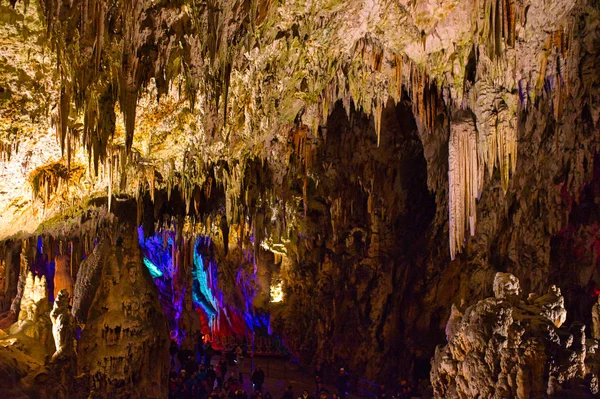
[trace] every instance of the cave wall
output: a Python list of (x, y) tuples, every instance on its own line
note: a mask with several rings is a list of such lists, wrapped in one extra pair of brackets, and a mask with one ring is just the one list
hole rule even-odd
[[(516, 274), (526, 292), (544, 293), (552, 283), (562, 287), (570, 322), (580, 320), (591, 326), (590, 309), (598, 294), (598, 177), (600, 66), (598, 23), (589, 9), (571, 14), (572, 35), (568, 65), (547, 79), (541, 90), (519, 93), (516, 87), (511, 95), (522, 96), (516, 120), (518, 159), (505, 192), (499, 168), (485, 178), (485, 186), (477, 202), (477, 224), (475, 236), (466, 235), (462, 252), (451, 261), (448, 240), (448, 142), (454, 125), (470, 121), (471, 129), (480, 129), (481, 114), (452, 111), (453, 106), (437, 111), (434, 131), (429, 131), (409, 113), (410, 97), (394, 109), (388, 105), (383, 111), (380, 148), (376, 145), (375, 123), (353, 111), (348, 118), (337, 108), (329, 118), (317, 156), (326, 167), (312, 171), (319, 186), (309, 184), (307, 216), (291, 252), (286, 283), (287, 302), (281, 316), (298, 319), (297, 328), (283, 322), (278, 326), (292, 337), (291, 346), (304, 360), (334, 362), (377, 382), (397, 378), (428, 378), (428, 364), (436, 345), (445, 343), (444, 329), (453, 303), (463, 311), (467, 306), (492, 294), (491, 282), (496, 271)], [(559, 79), (570, 89), (559, 92), (550, 80)], [(488, 66), (481, 63), (470, 66), (475, 71)]]
[[(525, 291), (543, 293), (552, 283), (564, 288), (567, 309), (581, 303), (582, 296), (574, 294), (587, 287), (596, 278), (590, 269), (598, 269), (594, 259), (588, 257), (590, 263), (559, 254), (564, 247), (584, 245), (591, 254), (593, 243), (564, 232), (573, 230), (573, 225), (584, 225), (583, 229), (594, 229), (598, 201), (594, 194), (596, 162), (599, 142), (598, 127), (599, 65), (597, 20), (585, 12), (575, 14), (569, 69), (558, 74), (570, 87), (559, 115), (556, 110), (558, 93), (547, 88), (535, 98), (534, 103), (522, 108), (518, 116), (518, 158), (516, 172), (511, 178), (507, 193), (503, 192), (498, 172), (486, 182), (486, 186), (477, 204), (477, 232), (466, 240), (464, 253), (451, 263), (432, 253), (426, 263), (432, 280), (423, 286), (423, 309), (443, 308), (444, 317), (440, 319), (440, 330), (447, 317), (451, 302), (461, 306), (490, 295), (492, 277), (496, 271), (509, 271), (519, 278)], [(446, 161), (428, 158), (428, 166)], [(589, 309), (571, 314), (584, 318)], [(582, 208), (588, 210), (585, 216), (579, 216)], [(429, 318), (427, 311), (420, 317)]]
[[(402, 307), (411, 300), (404, 295), (427, 243), (426, 230), (434, 218), (436, 206), (434, 196), (426, 189), (427, 166), (409, 100), (396, 106), (391, 102), (383, 109), (379, 146), (372, 119), (353, 109), (348, 116), (341, 103), (336, 106), (323, 133), (324, 139), (318, 144), (316, 157), (324, 161), (315, 170), (317, 184), (310, 183), (306, 191), (306, 216), (302, 219), (301, 228), (288, 247), (287, 265), (282, 266), (285, 284), (284, 308), (279, 311), (276, 325), (291, 338), (287, 342), (303, 361), (329, 362), (352, 367), (352, 371), (374, 379), (379, 375), (395, 375), (402, 366), (399, 355), (405, 349), (399, 338), (402, 330)], [(303, 212), (304, 206), (298, 206), (299, 212)]]

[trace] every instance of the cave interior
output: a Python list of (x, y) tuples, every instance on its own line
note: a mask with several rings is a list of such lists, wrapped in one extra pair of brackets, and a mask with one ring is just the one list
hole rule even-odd
[(258, 364), (276, 364), (292, 374), (281, 376), (272, 366), (263, 390), (282, 395), (291, 375), (309, 382), (311, 396), (316, 374), (329, 390), (318, 388), (313, 399), (364, 398), (600, 398), (600, 0), (0, 0), (0, 398), (246, 398), (205, 376), (204, 365), (226, 358), (232, 370), (228, 385), (251, 381), (252, 399), (263, 398), (254, 376)]

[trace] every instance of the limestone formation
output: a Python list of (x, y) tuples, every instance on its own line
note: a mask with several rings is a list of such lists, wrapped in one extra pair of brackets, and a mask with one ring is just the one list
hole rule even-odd
[(513, 398), (540, 398), (557, 392), (586, 393), (596, 393), (597, 375), (586, 368), (586, 362), (597, 362), (595, 357), (587, 359), (588, 347), (598, 346), (593, 342), (586, 342), (585, 327), (582, 323), (574, 323), (569, 327), (560, 327), (566, 318), (563, 298), (556, 287), (552, 286), (547, 294), (537, 298), (522, 299), (519, 295), (519, 280), (513, 275), (506, 273), (497, 273), (494, 282), (495, 297), (483, 300), (467, 308), (457, 324), (456, 315), (447, 322), (457, 332), (448, 335), (448, 345), (437, 347), (432, 361), (431, 380), (436, 398), (463, 398), (490, 397)]
[(505, 299), (509, 299), (517, 297), (520, 295), (520, 283), (518, 279), (513, 275), (509, 273), (497, 273), (494, 278), (493, 287), (495, 298), (500, 300)]
[(0, 296), (3, 296), (5, 290), (6, 274), (6, 265), (4, 260), (0, 261)]
[(116, 240), (105, 253), (99, 286), (88, 313), (78, 348), (78, 368), (80, 373), (85, 373), (97, 398), (163, 398), (167, 396), (168, 349), (169, 339), (167, 324), (158, 299), (158, 294), (147, 269), (143, 266), (141, 254), (136, 237), (130, 234)]
[(103, 239), (97, 246), (93, 248), (92, 253), (81, 263), (80, 268), (74, 288), (73, 301), (73, 307), (72, 312), (78, 323), (85, 323), (87, 319), (89, 309), (95, 296), (100, 282), (100, 278), (107, 253), (107, 244)]
[(528, 298), (528, 301), (540, 309), (540, 314), (553, 322), (556, 327), (561, 327), (564, 322), (566, 321), (567, 313), (564, 306), (564, 299), (559, 288), (554, 285), (549, 287), (547, 294), (537, 297), (531, 294)]
[[(22, 295), (20, 303), (20, 308), (18, 316), (18, 321), (33, 320), (33, 310), (34, 302), (33, 298), (34, 292), (34, 278), (32, 273), (28, 272), (26, 277)], [(44, 281), (45, 283), (45, 276)]]
[(592, 337), (595, 339), (600, 340), (600, 297), (599, 295), (597, 300), (594, 304), (592, 310)]
[(445, 329), (446, 337), (447, 341), (449, 342), (453, 339), (460, 328), (461, 323), (463, 315), (458, 309), (455, 304), (452, 304), (451, 309), (450, 315)]
[(449, 143), (449, 163), (448, 182), (450, 191), (448, 200), (449, 214), (449, 237), (451, 257), (453, 260), (464, 244), (465, 231), (470, 231), (470, 235), (474, 235), (476, 230), (476, 201), (480, 195), (483, 184), (483, 166), (478, 165), (477, 148), (477, 134), (471, 113), (462, 112), (455, 115), (451, 128)]
[(29, 246), (28, 240), (23, 240), (22, 245), (20, 256), (20, 264), (18, 281), (17, 286), (17, 293), (11, 304), (11, 310), (14, 314), (18, 314), (20, 310), (20, 302), (22, 297), (26, 282), (27, 276), (29, 270), (29, 261), (27, 255), (28, 250)]
[(21, 333), (40, 342), (44, 345), (48, 345), (51, 341), (51, 323), (49, 317), (50, 306), (47, 295), (47, 286), (45, 277), (33, 276), (30, 271), (27, 276), (20, 305), (20, 309), (17, 322), (10, 327), (10, 334), (17, 334)]
[(65, 255), (60, 255), (55, 258), (54, 292), (54, 298), (57, 298), (58, 294), (61, 290), (65, 289), (71, 298), (73, 294), (73, 279), (70, 272), (69, 263), (69, 256)]
[(62, 289), (58, 294), (55, 300), (53, 309), (50, 314), (50, 317), (53, 325), (52, 330), (56, 350), (51, 358), (56, 359), (60, 357), (69, 357), (75, 355), (75, 337), (76, 325), (73, 317), (70, 311), (69, 306), (70, 300), (69, 295), (66, 289)]

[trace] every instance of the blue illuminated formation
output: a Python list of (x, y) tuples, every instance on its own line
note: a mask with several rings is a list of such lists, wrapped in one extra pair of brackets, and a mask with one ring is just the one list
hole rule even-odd
[(181, 260), (190, 258), (192, 279), (191, 290), (191, 297), (194, 309), (198, 313), (204, 333), (210, 333), (215, 344), (223, 337), (233, 336), (248, 342), (252, 341), (255, 334), (262, 336), (271, 334), (270, 315), (256, 310), (252, 304), (257, 293), (257, 269), (254, 254), (251, 250), (244, 250), (242, 264), (236, 274), (236, 285), (233, 289), (238, 291), (234, 297), (242, 299), (238, 304), (225, 303), (224, 294), (218, 284), (218, 267), (211, 254), (213, 250), (210, 236), (196, 236), (191, 247), (184, 243), (181, 248), (176, 248), (175, 232), (170, 230), (162, 230), (145, 239), (141, 225), (138, 230), (139, 244), (142, 250), (144, 265), (149, 271), (159, 291), (160, 299), (170, 324), (172, 335), (182, 338), (185, 333), (180, 327), (180, 320), (183, 313), (185, 292), (188, 286), (185, 279), (177, 269), (178, 265), (173, 258), (174, 254), (188, 248), (194, 251), (189, 257), (182, 255)]
[(143, 258), (144, 264), (150, 272), (152, 278), (158, 278), (163, 276), (164, 275), (162, 271), (153, 263), (147, 258), (145, 257)]
[(193, 274), (192, 293), (192, 297), (194, 305), (202, 308), (210, 319), (217, 316), (217, 310), (218, 306), (217, 301), (209, 285), (212, 279), (211, 272), (211, 265), (210, 263), (205, 267), (202, 256), (199, 252), (200, 247), (204, 245), (205, 241), (203, 237), (198, 237), (194, 246), (193, 263), (192, 276)]
[(181, 289), (178, 291), (174, 286), (173, 276), (174, 272), (172, 258), (174, 232), (168, 231), (164, 231), (157, 233), (145, 239), (143, 229), (140, 225), (138, 229), (138, 236), (139, 244), (143, 254), (143, 261), (159, 291), (159, 296), (165, 313), (169, 322), (170, 329), (180, 338), (179, 323), (183, 308), (183, 293)]
[(156, 234), (144, 240), (144, 233), (141, 225), (138, 229), (138, 240), (144, 256), (144, 263), (150, 272), (153, 278), (166, 276), (171, 279), (173, 275), (172, 264), (172, 248), (173, 242), (172, 233), (169, 231), (165, 240), (165, 234)]

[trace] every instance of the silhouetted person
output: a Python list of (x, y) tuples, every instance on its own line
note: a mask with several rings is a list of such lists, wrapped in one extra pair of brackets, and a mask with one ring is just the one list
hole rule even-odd
[(211, 392), (213, 391), (215, 379), (216, 379), (217, 375), (212, 365), (210, 365), (206, 373), (206, 376), (208, 391)]
[(377, 396), (379, 399), (383, 399), (387, 398), (387, 394), (385, 385), (383, 384), (381, 384), (378, 389)]
[(198, 372), (199, 368), (198, 369), (198, 365), (194, 359), (193, 356), (188, 356), (183, 365), (183, 366), (186, 371), (188, 376), (190, 376)]
[(345, 399), (346, 392), (347, 388), (347, 376), (344, 368), (341, 368), (338, 375), (336, 379), (336, 388), (337, 388), (340, 399)]
[(302, 395), (297, 399), (314, 399), (314, 397), (308, 393), (307, 389), (303, 390)]
[(243, 352), (242, 348), (238, 345), (235, 350), (234, 352), (235, 358), (235, 362), (237, 366), (238, 370), (242, 367), (243, 361), (244, 359)]
[(169, 353), (170, 353), (171, 361), (171, 368), (174, 368), (175, 366), (175, 360), (177, 355), (179, 351), (179, 347), (176, 341), (177, 340), (172, 340), (170, 344)]
[(318, 385), (319, 383), (323, 383), (323, 373), (320, 364), (317, 364), (314, 372), (314, 376), (315, 384), (318, 390)]
[(319, 399), (322, 393), (328, 394), (328, 391), (320, 381), (318, 384), (317, 382), (317, 389), (314, 394), (315, 398)]
[(293, 390), (291, 385), (289, 385), (286, 390), (283, 394), (281, 398), (282, 399), (295, 399), (294, 397)]
[(402, 399), (410, 399), (412, 395), (411, 389), (407, 382), (408, 381), (403, 380), (400, 384), (399, 391), (399, 398)]
[(196, 357), (196, 361), (199, 366), (202, 362), (202, 359), (204, 354), (203, 339), (203, 337), (200, 331), (197, 331), (194, 338), (195, 338), (194, 350)]
[(225, 376), (227, 372), (228, 368), (227, 361), (223, 358), (221, 358), (219, 362), (220, 372), (222, 381), (223, 380), (225, 380)]
[(261, 392), (262, 390), (262, 386), (264, 382), (265, 378), (265, 375), (260, 366), (258, 366), (255, 370), (252, 375), (251, 380), (254, 385), (255, 390)]
[(211, 360), (214, 353), (214, 350), (210, 341), (208, 342), (207, 342), (204, 348), (205, 364), (207, 366), (209, 366), (211, 364)]

